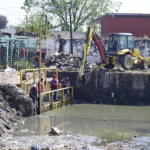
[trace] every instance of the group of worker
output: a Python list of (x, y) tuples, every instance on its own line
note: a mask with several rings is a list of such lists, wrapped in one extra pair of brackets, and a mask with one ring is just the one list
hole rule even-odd
[[(38, 90), (36, 85), (37, 84), (33, 83), (33, 87), (30, 89), (30, 93), (29, 95), (32, 99), (34, 104), (37, 106), (38, 96), (39, 92), (40, 94), (39, 81), (38, 84)], [(59, 81), (57, 77), (55, 76), (57, 75), (53, 75), (53, 80), (50, 82), (49, 83), (51, 86), (50, 87), (52, 91), (57, 90), (59, 87)], [(65, 77), (67, 78), (63, 78), (60, 82), (62, 84), (62, 88), (69, 87), (70, 85), (69, 77)], [(64, 96), (65, 98), (69, 98), (70, 93), (69, 89), (65, 89), (64, 92)], [(60, 100), (57, 99), (58, 91), (55, 91), (53, 97), (53, 101), (55, 102)], [(44, 81), (42, 77), (41, 79), (41, 93), (45, 92), (44, 91), (44, 86), (43, 81)], [(43, 103), (43, 94), (42, 96), (42, 105)]]

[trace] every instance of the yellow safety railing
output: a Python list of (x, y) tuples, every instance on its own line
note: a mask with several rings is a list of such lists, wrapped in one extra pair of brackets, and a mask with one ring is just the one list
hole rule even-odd
[(11, 69), (11, 66), (9, 62), (7, 62), (8, 65)]
[[(61, 91), (62, 93), (61, 100), (59, 100), (63, 102), (61, 103), (63, 103), (65, 99), (64, 90), (71, 89), (71, 95), (70, 99), (73, 99), (73, 86), (69, 86), (71, 87), (62, 88), (55, 90), (50, 91), (41, 93), (41, 96), (43, 95), (44, 98), (44, 95), (49, 94), (48, 96), (48, 100), (50, 100), (52, 105), (52, 110), (53, 108), (53, 106), (54, 102), (53, 100), (54, 92), (58, 91), (57, 92)], [(51, 93), (51, 97), (50, 95)], [(43, 98), (41, 98), (41, 99), (42, 99)], [(66, 97), (66, 99), (67, 99), (67, 98)], [(41, 106), (40, 105), (40, 107), (41, 107)], [(41, 109), (40, 108), (40, 110), (41, 110)]]
[(0, 63), (0, 67), (4, 72), (4, 69), (2, 65)]
[(18, 61), (18, 62), (23, 69), (23, 66), (19, 60)]
[(30, 62), (28, 61), (30, 60), (27, 60), (31, 68), (34, 68)]
[[(34, 83), (35, 82), (35, 78), (39, 73), (39, 72), (35, 74), (35, 71), (39, 71), (39, 69), (22, 69), (24, 70), (20, 70), (20, 85), (21, 89), (23, 85), (24, 84), (29, 81), (29, 80), (34, 79)], [(33, 76), (23, 82), (22, 79), (22, 73), (23, 71), (27, 71), (25, 72), (30, 71), (31, 72), (32, 71), (33, 72)], [(56, 75), (58, 79), (58, 68), (42, 68), (40, 69), (45, 71), (45, 81), (47, 77), (47, 70), (56, 70)]]

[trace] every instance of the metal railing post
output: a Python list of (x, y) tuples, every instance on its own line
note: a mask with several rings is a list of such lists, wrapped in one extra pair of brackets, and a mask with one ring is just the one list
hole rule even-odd
[(73, 94), (74, 90), (73, 92), (73, 86), (72, 88), (72, 98), (70, 99), (73, 99)]
[(22, 71), (20, 69), (20, 86), (22, 89)]
[(52, 97), (51, 101), (52, 105), (52, 110), (53, 108), (53, 95), (54, 93), (52, 91)]
[(35, 84), (35, 70), (33, 70), (34, 82)]
[(58, 79), (58, 69), (56, 67), (56, 75)]
[(8, 66), (7, 61), (8, 63), (8, 57), (9, 45), (9, 39), (7, 39), (7, 49), (6, 62), (6, 69)]
[[(19, 62), (19, 50), (20, 44), (20, 40), (18, 40), (18, 48), (17, 59)], [(17, 72), (18, 70), (18, 62), (17, 64)]]
[(62, 90), (62, 105), (63, 107), (64, 97), (64, 90)]
[(46, 84), (47, 77), (47, 73), (46, 69), (44, 69), (45, 73), (45, 86)]
[(12, 64), (13, 52), (13, 45), (14, 39), (12, 43), (11, 41), (11, 67), (13, 63)]

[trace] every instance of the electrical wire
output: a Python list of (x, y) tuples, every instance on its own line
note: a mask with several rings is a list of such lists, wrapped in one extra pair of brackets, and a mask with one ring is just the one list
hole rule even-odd
[[(20, 13), (19, 14), (21, 13), (19, 12), (10, 11), (9, 9), (9, 12), (18, 13), (16, 14)], [(7, 11), (8, 13), (8, 10), (4, 10), (2, 11)], [(25, 15), (23, 14), (21, 14), (21, 15)]]

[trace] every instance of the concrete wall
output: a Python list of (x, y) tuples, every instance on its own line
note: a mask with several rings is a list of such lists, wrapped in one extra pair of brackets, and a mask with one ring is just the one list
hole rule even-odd
[(5, 72), (0, 72), (0, 84), (4, 83), (7, 84), (11, 84), (15, 82), (17, 82), (18, 74), (17, 76), (18, 72), (16, 71), (9, 71)]
[[(42, 50), (45, 47), (46, 51), (46, 59), (49, 59), (51, 55), (52, 54), (59, 51), (60, 52), (62, 51), (66, 53), (70, 53), (70, 41), (69, 32), (59, 32), (56, 34), (54, 34), (49, 38), (45, 41), (41, 42), (43, 43), (43, 47)], [(85, 33), (84, 33), (77, 32), (73, 33), (73, 54), (82, 57), (82, 53), (84, 48), (85, 42)], [(150, 56), (150, 39), (139, 39), (135, 40), (135, 47), (140, 50), (143, 55), (146, 56)], [(93, 41), (92, 42), (89, 54), (87, 57), (87, 61), (92, 62), (100, 62), (100, 58), (99, 53), (97, 47)], [(108, 43), (107, 45), (108, 41), (106, 40), (104, 40), (105, 45), (104, 45), (107, 50)], [(45, 46), (46, 45), (46, 48)]]
[[(71, 82), (71, 86), (74, 86), (74, 98), (82, 100), (82, 101), (91, 102), (98, 100), (101, 100), (102, 105), (103, 104), (134, 104), (138, 105), (143, 103), (146, 104), (150, 104), (150, 93), (149, 95), (150, 87), (150, 73), (144, 72), (138, 72), (129, 71), (125, 73), (123, 72), (107, 72), (101, 69), (102, 70), (94, 70), (92, 73), (91, 80), (87, 84), (80, 82), (77, 81), (77, 78), (78, 72), (73, 72), (59, 71), (59, 80), (63, 78), (64, 77), (69, 77)], [(48, 72), (48, 77), (52, 76), (55, 72)], [(112, 92), (114, 93), (114, 98), (110, 97)]]

